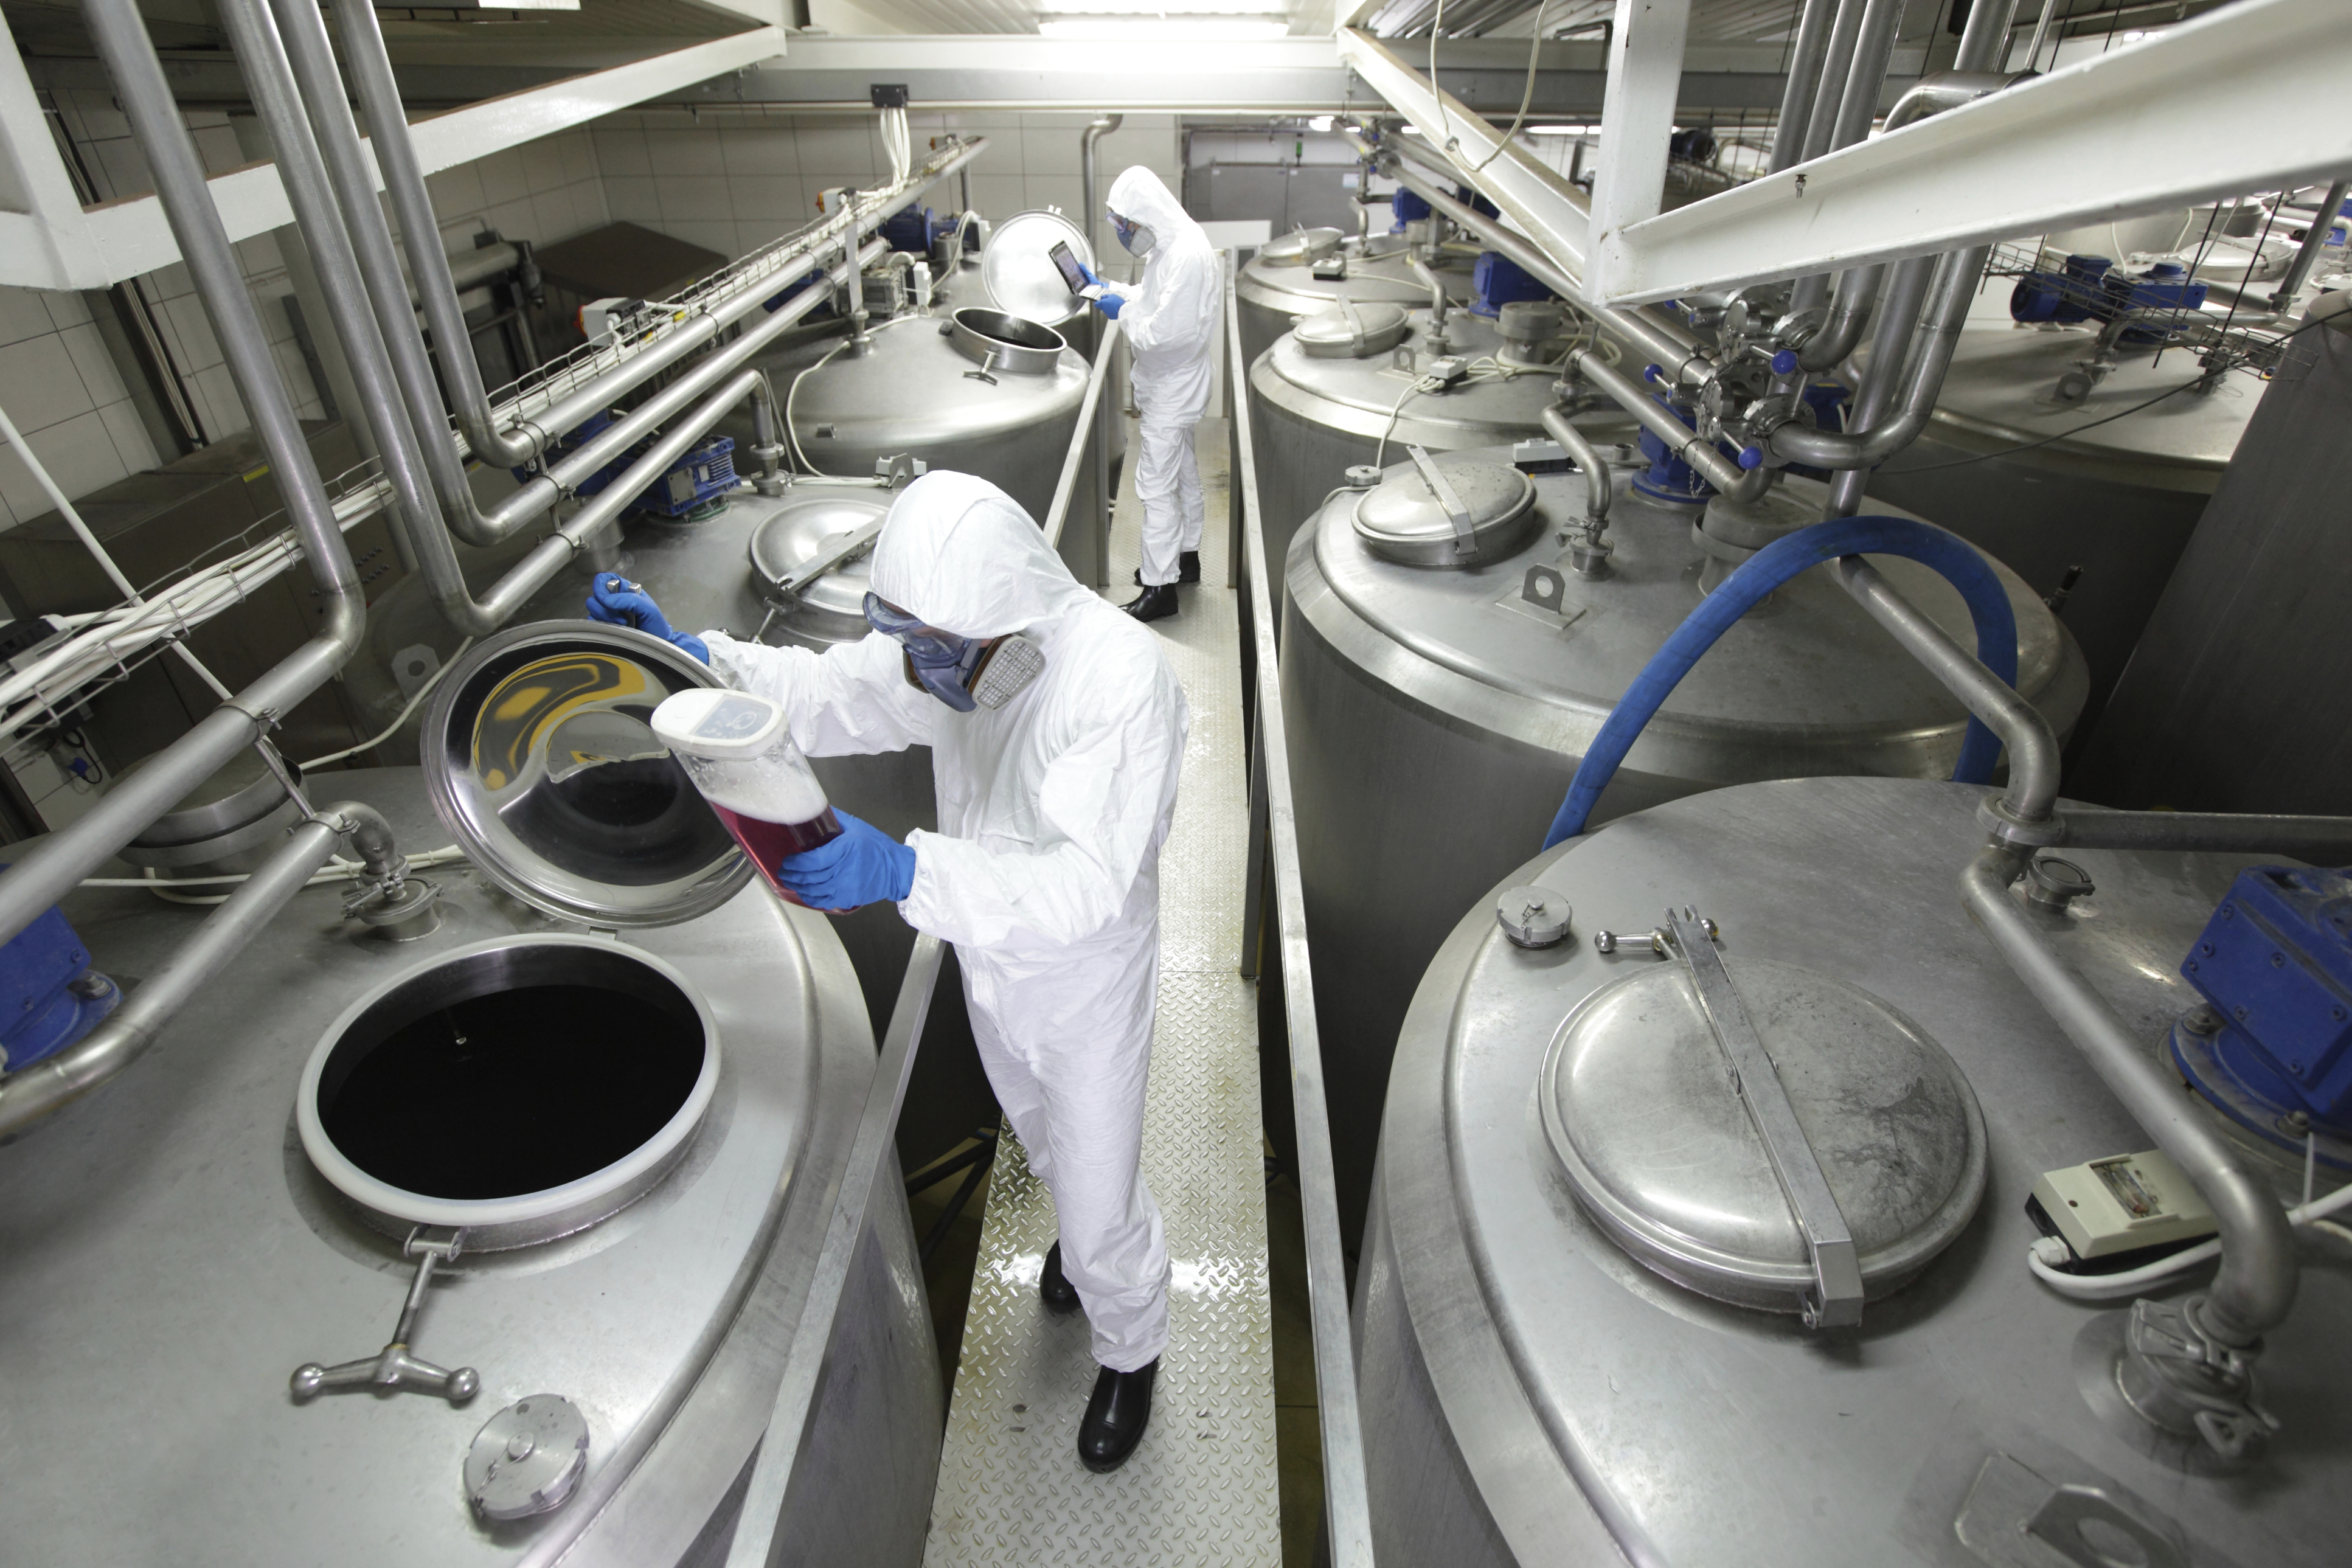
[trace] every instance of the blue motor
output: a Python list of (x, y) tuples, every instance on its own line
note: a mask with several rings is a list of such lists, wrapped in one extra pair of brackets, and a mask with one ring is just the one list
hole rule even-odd
[(727, 495), (736, 488), (737, 479), (730, 456), (735, 443), (731, 437), (714, 436), (694, 446), (668, 472), (636, 499), (635, 507), (672, 519), (700, 521), (725, 510)]
[(1409, 223), (1423, 220), (1430, 216), (1432, 208), (1425, 199), (1409, 188), (1400, 187), (1392, 193), (1390, 198), (1393, 217), (1391, 232), (1402, 233)]
[(1499, 208), (1484, 195), (1466, 185), (1463, 185), (1456, 188), (1456, 199), (1470, 207), (1477, 214), (1492, 217), (1501, 217)]
[(1473, 273), (1474, 298), (1468, 308), (1473, 314), (1491, 318), (1497, 317), (1503, 305), (1521, 301), (1549, 301), (1557, 297), (1538, 279), (1496, 251), (1485, 251), (1477, 258)]
[[(2013, 289), (2011, 303), (2011, 317), (2020, 322), (2073, 324), (2094, 319), (2109, 322), (2132, 312), (2185, 313), (2200, 308), (2206, 297), (2209, 285), (2191, 279), (2184, 265), (2162, 260), (2139, 272), (2118, 268), (2107, 258), (2079, 254), (2067, 256), (2062, 271), (2033, 271), (2021, 277)], [(2171, 328), (2160, 321), (2128, 326), (2120, 336), (2124, 343), (2155, 346), (2170, 339)]]
[[(2106, 307), (2098, 313), (2110, 321), (2128, 312), (2158, 312), (2180, 316), (2202, 306), (2208, 291), (2207, 283), (2190, 280), (2187, 268), (2179, 263), (2159, 261), (2142, 273), (2130, 273), (2117, 268), (2107, 270), (2102, 280)], [(2160, 322), (2126, 328), (2120, 341), (2135, 344), (2159, 344), (2170, 336), (2169, 328)]]
[(773, 313), (796, 296), (824, 281), (826, 275), (823, 268), (810, 272), (794, 280), (779, 292), (764, 300), (763, 307), (766, 311)]
[(18, 1071), (74, 1044), (120, 1005), (123, 993), (110, 979), (90, 968), (88, 951), (58, 909), (51, 908), (0, 949), (0, 1070)]
[[(583, 448), (610, 426), (616, 416), (614, 411), (605, 410), (589, 416), (582, 424), (549, 446), (541, 458), (542, 468)], [(649, 440), (635, 444), (573, 487), (573, 494), (591, 497), (604, 489), (622, 469), (649, 445)], [(520, 484), (533, 477), (532, 470), (518, 468), (509, 470)]]
[[(1713, 487), (1667, 447), (1661, 438), (1644, 427), (1639, 435), (1639, 449), (1649, 466), (1635, 475), (1631, 483), (1636, 492), (1654, 500), (1682, 505), (1701, 505), (1717, 493)], [(1688, 427), (1696, 428), (1688, 413), (1674, 405), (1664, 395), (1653, 395), (1653, 400)]]
[(2021, 276), (2012, 290), (2010, 312), (2020, 322), (2073, 324), (2090, 319), (2103, 300), (2102, 279), (2113, 265), (2108, 258), (2079, 254), (2067, 256), (2061, 271), (2033, 271)]
[(2339, 869), (2263, 867), (2242, 870), (2179, 970), (2210, 1005), (2188, 1014), (2174, 1026), (2170, 1045), (2177, 1066), (2195, 1088), (2227, 1115), (2261, 1138), (2302, 1154), (2307, 1133), (2316, 1133), (2318, 1159), (2338, 1168), (2352, 1168), (2352, 877)]
[(892, 250), (928, 256), (936, 238), (946, 231), (947, 222), (934, 219), (932, 209), (926, 206), (921, 208), (908, 207), (893, 216), (881, 226), (879, 232)]

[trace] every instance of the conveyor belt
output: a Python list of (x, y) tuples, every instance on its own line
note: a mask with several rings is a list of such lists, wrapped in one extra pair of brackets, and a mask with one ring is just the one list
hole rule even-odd
[[(1050, 1197), (1027, 1171), (1009, 1128), (993, 1171), (926, 1553), (929, 1568), (971, 1564), (1278, 1564), (1280, 1551), (1255, 989), (1237, 975), (1248, 822), (1235, 593), (1226, 588), (1225, 442), (1221, 422), (1206, 421), (1195, 441), (1208, 502), (1201, 586), (1184, 589), (1181, 615), (1155, 625), (1189, 698), (1192, 723), (1174, 822), (1160, 859), (1161, 945), (1159, 1003), (1142, 1152), (1145, 1173), (1164, 1215), (1172, 1266), (1171, 1345), (1161, 1362), (1151, 1426), (1136, 1455), (1114, 1475), (1092, 1476), (1076, 1460), (1075, 1434), (1096, 1373), (1084, 1315), (1048, 1316), (1035, 1286), (1055, 1228)], [(1139, 516), (1129, 464), (1114, 518), (1109, 597), (1131, 598)]]

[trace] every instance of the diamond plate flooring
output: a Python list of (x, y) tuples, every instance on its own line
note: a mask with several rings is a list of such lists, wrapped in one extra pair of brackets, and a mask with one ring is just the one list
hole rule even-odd
[[(1203, 422), (1196, 444), (1207, 502), (1202, 586), (1184, 589), (1181, 614), (1154, 625), (1189, 698), (1191, 727), (1175, 816), (1160, 858), (1162, 961), (1141, 1160), (1164, 1216), (1171, 1260), (1171, 1345), (1162, 1359), (1150, 1427), (1134, 1457), (1118, 1473), (1095, 1477), (1076, 1462), (1075, 1435), (1096, 1372), (1083, 1314), (1051, 1318), (1036, 1298), (1036, 1279), (1055, 1232), (1051, 1199), (1017, 1155), (1010, 1128), (992, 1175), (925, 1561), (932, 1568), (968, 1564), (1277, 1564), (1281, 1558), (1255, 992), (1236, 973), (1247, 831), (1235, 595), (1225, 587), (1225, 444), (1220, 422)], [(1140, 518), (1129, 470), (1114, 515), (1109, 598), (1131, 598)]]

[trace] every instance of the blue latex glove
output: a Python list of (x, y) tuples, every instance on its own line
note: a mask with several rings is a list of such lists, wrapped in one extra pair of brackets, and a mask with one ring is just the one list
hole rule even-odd
[(1123, 296), (1107, 291), (1092, 301), (1106, 317), (1115, 320), (1118, 315), (1121, 308), (1125, 302)]
[(614, 574), (598, 574), (584, 605), (590, 619), (597, 622), (633, 627), (668, 641), (707, 665), (710, 662), (708, 647), (699, 637), (674, 631), (654, 599), (636, 584)]
[(917, 861), (916, 851), (845, 811), (835, 811), (844, 833), (816, 848), (782, 858), (777, 868), (778, 880), (810, 907), (828, 910), (848, 910), (874, 901), (902, 901), (910, 894)]
[(1088, 267), (1081, 261), (1078, 265), (1081, 273), (1087, 284), (1097, 287), (1104, 287), (1103, 280)]

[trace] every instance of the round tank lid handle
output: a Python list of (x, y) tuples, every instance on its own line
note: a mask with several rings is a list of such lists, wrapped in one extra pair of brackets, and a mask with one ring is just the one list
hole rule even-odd
[(1742, 448), (1738, 457), (1738, 467), (1744, 470), (1753, 470), (1761, 465), (1764, 460), (1764, 454), (1759, 447), (1750, 445)]
[(1793, 351), (1783, 349), (1773, 353), (1770, 362), (1770, 368), (1776, 375), (1785, 376), (1794, 374), (1800, 367), (1799, 357)]

